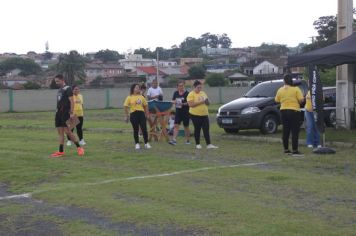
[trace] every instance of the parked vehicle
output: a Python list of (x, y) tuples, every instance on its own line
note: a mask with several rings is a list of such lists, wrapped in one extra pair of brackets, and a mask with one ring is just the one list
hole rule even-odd
[[(243, 97), (232, 101), (220, 107), (216, 118), (217, 120), (217, 124), (228, 133), (236, 133), (240, 130), (251, 129), (259, 129), (264, 134), (271, 134), (277, 132), (278, 126), (281, 122), (280, 109), (279, 111), (280, 105), (274, 101), (274, 98), (278, 89), (284, 85), (283, 80), (274, 80), (260, 83), (247, 92)], [(325, 121), (327, 121), (327, 125), (333, 125), (335, 118), (335, 105), (331, 106), (333, 103), (325, 103), (329, 108), (334, 107), (334, 109), (327, 109), (324, 115)], [(305, 96), (308, 87), (306, 81), (302, 80), (294, 80), (294, 84), (300, 88)], [(331, 88), (328, 88), (328, 95), (326, 101), (335, 101), (336, 96), (335, 89)], [(301, 116), (301, 122), (304, 122), (304, 114), (302, 111)]]
[(326, 126), (329, 127), (335, 127), (336, 125), (336, 87), (325, 87), (323, 88), (324, 102), (324, 121)]

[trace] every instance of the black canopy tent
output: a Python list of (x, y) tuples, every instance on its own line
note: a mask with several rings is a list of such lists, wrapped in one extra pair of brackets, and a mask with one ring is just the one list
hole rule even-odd
[(287, 62), (288, 67), (297, 67), (313, 65), (323, 65), (329, 67), (345, 64), (356, 64), (356, 32), (351, 35), (333, 44), (326, 47), (305, 53), (291, 56), (288, 57), (288, 64)]
[[(319, 129), (323, 134), (324, 144), (325, 146), (325, 139), (323, 119), (323, 103), (322, 86), (319, 75), (317, 67), (318, 65), (322, 65), (328, 67), (332, 67), (344, 64), (356, 64), (356, 33), (353, 34), (333, 44), (326, 47), (305, 53), (288, 57), (288, 67), (297, 67), (308, 66), (309, 72), (309, 82), (312, 99), (313, 108), (316, 112), (315, 117), (318, 124)], [(331, 150), (326, 148), (321, 150), (321, 153), (328, 152)]]

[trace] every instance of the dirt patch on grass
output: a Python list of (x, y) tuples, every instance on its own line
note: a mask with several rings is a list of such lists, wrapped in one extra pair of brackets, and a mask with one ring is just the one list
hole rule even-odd
[[(15, 236), (30, 235), (64, 235), (66, 232), (62, 232), (60, 223), (59, 223), (54, 220), (44, 219), (45, 218), (55, 218), (62, 222), (79, 221), (95, 227), (95, 228), (116, 234), (129, 235), (143, 235), (147, 236), (166, 235), (206, 235), (207, 233), (201, 230), (193, 229), (182, 229), (174, 225), (165, 225), (164, 227), (153, 225), (138, 226), (134, 223), (120, 222), (116, 222), (109, 218), (91, 209), (81, 208), (74, 206), (56, 205), (52, 205), (45, 202), (27, 198), (20, 199), (1, 200), (0, 204), (7, 204), (5, 203), (16, 204), (26, 206), (26, 209), (20, 215), (2, 214), (0, 216), (0, 221), (3, 222), (10, 218), (13, 220), (0, 224), (0, 230), (2, 235), (17, 235)], [(12, 195), (7, 190), (6, 186), (0, 183), (0, 197), (8, 196)], [(128, 201), (135, 202), (141, 199), (128, 199)], [(122, 196), (118, 196), (117, 197), (122, 198)]]

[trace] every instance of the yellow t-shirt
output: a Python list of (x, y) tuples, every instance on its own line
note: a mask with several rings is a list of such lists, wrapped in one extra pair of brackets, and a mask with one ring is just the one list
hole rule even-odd
[[(191, 107), (189, 109), (189, 113), (193, 115), (200, 116), (205, 116), (209, 114), (207, 105), (203, 103), (204, 104), (197, 105), (199, 106)], [(198, 93), (194, 92), (196, 91), (192, 91), (188, 94), (187, 99), (187, 101), (200, 102), (208, 98), (205, 92), (201, 91)]]
[(83, 102), (84, 104), (83, 96), (80, 94), (76, 95), (73, 95), (74, 103), (74, 109), (73, 111), (74, 115), (79, 116), (77, 117), (82, 117), (83, 115)]
[(285, 109), (300, 111), (300, 102), (298, 101), (302, 101), (304, 98), (302, 93), (299, 87), (295, 87), (286, 85), (280, 88), (279, 88), (275, 97), (275, 101), (282, 104), (280, 110), (287, 110)]
[(306, 100), (305, 109), (310, 112), (314, 111), (313, 110), (311, 99), (311, 95), (309, 90), (306, 96)]
[(130, 109), (130, 113), (134, 112), (135, 111), (144, 111), (144, 106), (147, 106), (147, 102), (145, 98), (141, 95), (129, 95), (125, 100), (124, 105), (125, 107), (129, 107)]

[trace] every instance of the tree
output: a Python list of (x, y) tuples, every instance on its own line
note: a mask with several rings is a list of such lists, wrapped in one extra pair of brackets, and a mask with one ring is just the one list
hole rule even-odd
[(223, 34), (219, 36), (218, 43), (219, 47), (222, 48), (230, 48), (230, 47), (232, 43), (231, 39), (228, 37), (226, 33), (223, 33)]
[(0, 63), (0, 75), (4, 75), (9, 72), (15, 69), (18, 69), (22, 71), (18, 75), (24, 76), (33, 75), (37, 75), (41, 73), (42, 71), (41, 67), (31, 59), (25, 59), (17, 57), (13, 58), (10, 58), (5, 60)]
[(320, 78), (323, 85), (324, 86), (336, 86), (336, 67), (329, 69), (321, 69), (320, 72)]
[(146, 48), (139, 48), (141, 49), (136, 49), (134, 52), (134, 54), (141, 54), (143, 58), (149, 58), (153, 59), (157, 57), (156, 56), (149, 48), (144, 49)]
[(192, 37), (187, 37), (180, 45), (181, 53), (181, 57), (198, 57), (202, 54), (202, 50), (201, 47), (204, 46), (203, 42), (201, 39), (197, 39)]
[(54, 77), (51, 81), (49, 88), (52, 89), (59, 89), (59, 87), (56, 83)]
[(225, 86), (226, 82), (226, 81), (223, 74), (215, 73), (211, 73), (207, 75), (205, 81), (209, 86), (214, 87), (221, 86)]
[(97, 52), (94, 56), (95, 59), (98, 59), (106, 63), (107, 62), (117, 62), (118, 60), (123, 58), (123, 56), (121, 55), (116, 51), (111, 50), (107, 49), (105, 50), (101, 50)]
[[(316, 49), (325, 47), (334, 43), (337, 41), (337, 17), (335, 16), (323, 16), (318, 18), (318, 20), (314, 21), (313, 25), (315, 30), (317, 30), (318, 34), (319, 35), (314, 38), (313, 36), (312, 44), (308, 44), (304, 47), (303, 47), (302, 51), (305, 52), (311, 51)], [(356, 28), (356, 21), (354, 18), (353, 23), (353, 27), (355, 31)], [(356, 12), (354, 8), (353, 12), (354, 16)]]
[(207, 33), (206, 33), (202, 35), (201, 35), (200, 39), (203, 45), (201, 46), (204, 46), (212, 48), (217, 48), (219, 43), (219, 37), (217, 35), (213, 34), (210, 34), (209, 32)]
[(59, 57), (59, 61), (57, 65), (57, 72), (63, 74), (63, 75), (66, 79), (66, 81), (68, 85), (72, 85), (74, 84), (76, 80), (84, 80), (86, 76), (84, 71), (86, 63), (85, 58), (80, 55), (77, 51), (70, 51), (69, 54), (63, 54)]
[(278, 44), (270, 44), (262, 43), (260, 47), (257, 48), (257, 51), (259, 55), (266, 57), (279, 57), (287, 54), (289, 50), (287, 46), (286, 45)]
[(197, 66), (192, 66), (188, 71), (190, 79), (203, 79), (205, 76), (205, 69), (200, 65), (195, 65)]
[(46, 51), (43, 55), (43, 56), (45, 60), (49, 60), (52, 59), (53, 55), (54, 54), (48, 51)]

